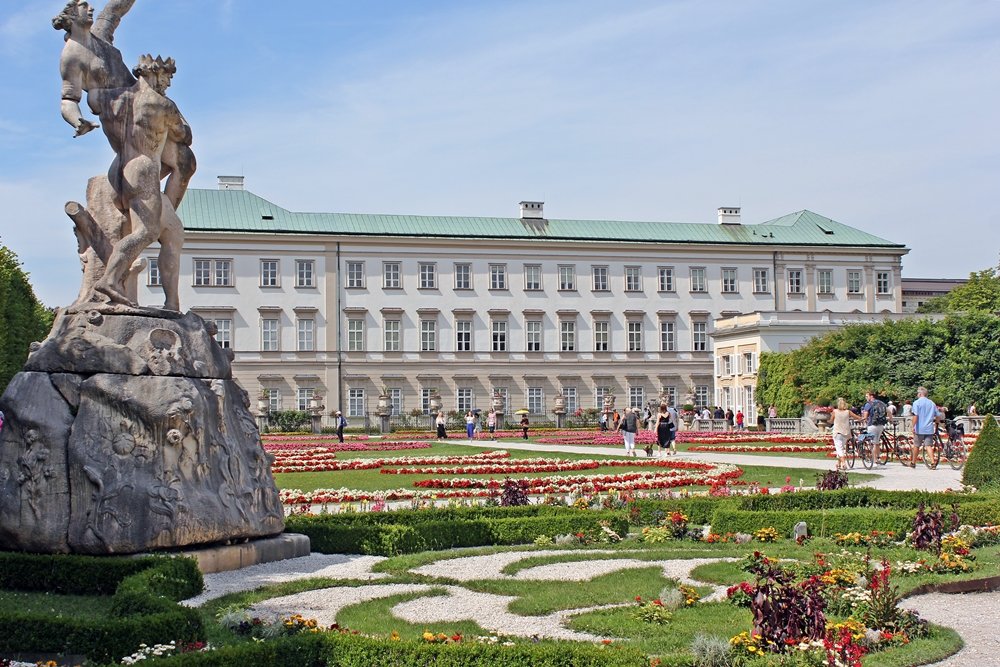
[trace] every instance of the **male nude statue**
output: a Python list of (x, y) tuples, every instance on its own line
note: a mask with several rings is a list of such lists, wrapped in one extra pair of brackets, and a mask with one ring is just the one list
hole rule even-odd
[[(76, 130), (75, 136), (81, 136), (100, 126), (83, 117), (79, 104), (84, 92), (88, 92), (88, 103), (93, 113), (100, 116), (101, 108), (91, 94), (94, 90), (130, 87), (136, 82), (125, 63), (119, 50), (113, 46), (114, 33), (124, 16), (134, 4), (135, 0), (110, 0), (95, 21), (93, 9), (86, 0), (69, 0), (63, 10), (52, 21), (54, 29), (66, 31), (66, 40), (60, 60), (60, 72), (63, 80), (61, 109), (63, 118)], [(196, 161), (189, 145), (168, 145), (164, 149), (161, 161), (163, 172), (160, 177), (168, 176), (165, 191), (172, 206), (177, 209), (186, 191), (188, 184), (196, 169)], [(112, 147), (117, 151), (113, 138), (109, 135)]]
[(94, 288), (115, 302), (129, 304), (131, 300), (121, 290), (121, 285), (130, 268), (145, 248), (155, 241), (160, 241), (160, 265), (168, 310), (179, 310), (176, 285), (183, 230), (169, 201), (160, 190), (161, 158), (167, 144), (188, 146), (191, 142), (191, 129), (172, 100), (164, 96), (176, 68), (173, 60), (143, 55), (133, 72), (139, 80), (127, 89), (101, 89), (90, 92), (89, 97), (101, 111), (99, 116), (116, 155), (108, 173), (108, 179), (117, 196), (116, 206), (129, 215), (132, 230), (115, 244), (106, 262), (105, 272)]

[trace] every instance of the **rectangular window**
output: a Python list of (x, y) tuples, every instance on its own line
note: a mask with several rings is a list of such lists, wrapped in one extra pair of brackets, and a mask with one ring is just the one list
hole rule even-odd
[(625, 292), (642, 292), (642, 282), (641, 267), (637, 266), (625, 266)]
[(436, 321), (432, 320), (421, 320), (420, 325), (420, 350), (425, 352), (430, 351), (436, 351)]
[(702, 267), (692, 267), (690, 270), (690, 292), (706, 292), (707, 288), (705, 274), (705, 269)]
[(530, 320), (525, 322), (526, 344), (526, 351), (535, 352), (541, 351), (542, 345), (542, 321)]
[(527, 291), (537, 291), (542, 289), (542, 278), (541, 265), (524, 265), (524, 272), (525, 280), (524, 289)]
[(364, 351), (365, 347), (364, 342), (364, 319), (348, 319), (348, 351)]
[(472, 320), (458, 320), (455, 322), (456, 338), (456, 351), (462, 351), (466, 352), (472, 350)]
[(571, 265), (561, 265), (558, 267), (559, 277), (559, 290), (566, 291), (572, 291), (576, 289), (575, 280), (575, 266)]
[(507, 290), (507, 268), (506, 264), (490, 264), (490, 290)]
[(642, 334), (642, 321), (629, 321), (627, 324), (627, 337), (628, 351), (633, 352), (642, 351), (643, 347)]
[(660, 321), (660, 351), (669, 352), (675, 351), (676, 347), (675, 328), (674, 322), (670, 321)]
[(676, 406), (676, 386), (662, 386), (661, 391), (662, 399), (668, 407), (672, 407)]
[(862, 276), (861, 271), (849, 270), (847, 273), (848, 294), (861, 294), (862, 290)]
[(267, 394), (269, 410), (272, 412), (280, 411), (282, 407), (280, 394), (280, 390), (276, 388), (266, 388), (262, 390)]
[(755, 354), (751, 352), (746, 352), (742, 354), (742, 372), (745, 374), (756, 374), (756, 363)]
[(473, 391), (471, 388), (463, 387), (459, 387), (456, 391), (456, 410), (461, 413), (465, 413), (473, 409)]
[(707, 322), (692, 322), (692, 347), (693, 351), (708, 351), (708, 345)]
[(419, 263), (419, 289), (436, 289), (437, 285), (436, 278), (436, 265), (432, 263)]
[(454, 273), (455, 279), (454, 288), (457, 290), (467, 290), (472, 289), (472, 265), (468, 263), (458, 263), (454, 265)]
[(421, 388), (421, 410), (424, 415), (430, 414), (430, 406), (431, 398), (433, 394), (433, 390), (429, 388)]
[(151, 258), (147, 258), (147, 286), (161, 286), (162, 284), (158, 263), (158, 259), (150, 257)]
[(387, 289), (397, 289), (401, 288), (401, 268), (399, 262), (383, 262), (383, 287)]
[(222, 348), (231, 348), (232, 344), (232, 319), (215, 319), (214, 322), (217, 331), (215, 337), (215, 339)]
[(709, 400), (709, 385), (696, 385), (694, 393), (696, 407), (704, 407), (708, 406)]
[(261, 319), (261, 351), (279, 351), (279, 319)]
[(609, 351), (610, 343), (610, 323), (607, 321), (595, 321), (593, 325), (594, 329), (594, 351), (603, 352)]
[(888, 295), (890, 292), (890, 272), (880, 271), (876, 273), (876, 293), (880, 295)]
[(610, 388), (606, 386), (595, 386), (595, 408), (599, 410), (603, 410), (604, 404), (604, 396), (610, 393)]
[(366, 412), (365, 397), (365, 390), (352, 388), (348, 390), (348, 408), (347, 417), (364, 417)]
[(717, 360), (718, 373), (723, 376), (732, 376), (732, 355), (722, 355)]
[(576, 323), (572, 321), (560, 321), (560, 349), (564, 352), (571, 352), (576, 350)]
[(770, 293), (769, 276), (769, 269), (765, 268), (756, 268), (753, 270), (754, 290), (755, 293)]
[(663, 292), (675, 292), (674, 271), (674, 267), (658, 267), (658, 291)]
[(388, 352), (397, 352), (401, 350), (401, 320), (384, 320), (384, 350)]
[(645, 398), (644, 387), (640, 386), (629, 386), (629, 407), (636, 409), (643, 409), (645, 402)]
[(788, 269), (787, 288), (788, 294), (799, 294), (803, 293), (803, 281), (802, 270), (796, 269)]
[(302, 411), (308, 410), (310, 399), (314, 396), (315, 390), (312, 388), (303, 388), (301, 387), (297, 389), (296, 403), (297, 401), (297, 410)]
[(565, 407), (568, 414), (572, 415), (579, 407), (577, 388), (574, 386), (563, 386), (562, 393), (565, 399)]
[(822, 269), (817, 272), (817, 292), (820, 294), (833, 294), (832, 279), (832, 270), (828, 269)]
[(738, 293), (738, 285), (737, 268), (722, 268), (722, 292), (724, 293), (733, 294)]
[(226, 259), (194, 259), (194, 286), (232, 286), (232, 260)]
[(260, 262), (260, 287), (278, 287), (278, 260), (268, 260), (262, 259)]
[(312, 260), (296, 260), (296, 287), (305, 288), (310, 288), (315, 286), (315, 262)]
[(507, 351), (507, 321), (503, 320), (494, 320), (492, 323), (492, 351), (497, 352), (503, 352)]
[(347, 288), (363, 288), (365, 285), (365, 281), (364, 262), (347, 262)]
[(544, 414), (543, 397), (542, 387), (528, 387), (526, 394), (527, 408), (530, 414), (535, 415), (539, 415)]
[(398, 416), (403, 414), (403, 393), (401, 388), (388, 388), (387, 391), (389, 398), (390, 407), (392, 416)]
[(593, 291), (609, 291), (609, 271), (607, 266), (593, 266), (592, 271)]
[(297, 351), (315, 351), (315, 321), (312, 319), (299, 319), (297, 322)]

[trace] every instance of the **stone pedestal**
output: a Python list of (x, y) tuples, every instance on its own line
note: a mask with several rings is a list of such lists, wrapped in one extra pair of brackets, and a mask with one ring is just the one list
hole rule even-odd
[(0, 437), (0, 544), (9, 549), (51, 553), (121, 554), (276, 535), (284, 529), (283, 510), (246, 393), (232, 380), (229, 356), (214, 340), (201, 317), (151, 309), (129, 309), (125, 312), (59, 312), (49, 337), (32, 351), (23, 371), (15, 375), (0, 400), (7, 421)]
[(390, 415), (386, 414), (383, 415), (379, 415), (380, 433), (384, 435), (389, 433), (391, 429), (390, 424)]
[(310, 555), (310, 541), (308, 537), (301, 534), (284, 533), (274, 537), (257, 539), (237, 544), (221, 545), (195, 549), (182, 549), (177, 555), (195, 558), (202, 574), (231, 571), (259, 564), (306, 556)]

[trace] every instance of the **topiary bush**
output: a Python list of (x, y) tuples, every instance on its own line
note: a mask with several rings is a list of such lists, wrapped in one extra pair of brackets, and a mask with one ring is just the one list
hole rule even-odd
[(972, 486), (982, 489), (990, 487), (1000, 487), (1000, 428), (991, 414), (985, 418), (983, 427), (978, 436), (975, 445), (970, 453), (963, 472), (963, 483)]

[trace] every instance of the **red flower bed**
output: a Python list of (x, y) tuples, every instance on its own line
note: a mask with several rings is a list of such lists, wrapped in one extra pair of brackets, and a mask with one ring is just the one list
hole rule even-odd
[(336, 453), (320, 449), (309, 452), (292, 454), (277, 454), (272, 465), (272, 472), (279, 473), (302, 472), (317, 472), (376, 469), (389, 465), (471, 465), (485, 461), (497, 460), (509, 457), (509, 453), (501, 450), (484, 452), (477, 454), (462, 456), (394, 457), (390, 458), (350, 459), (336, 459)]

